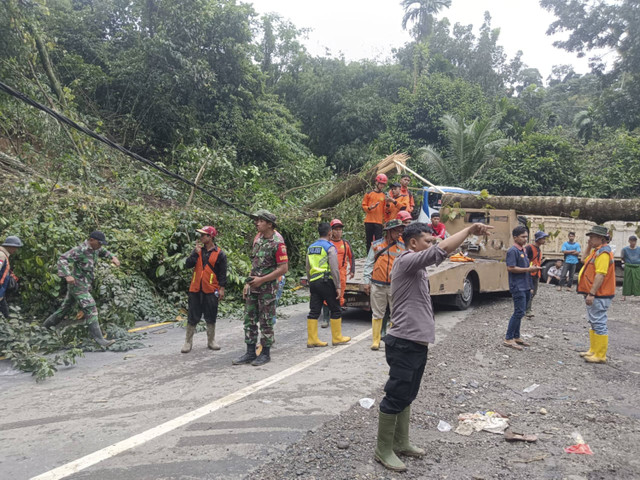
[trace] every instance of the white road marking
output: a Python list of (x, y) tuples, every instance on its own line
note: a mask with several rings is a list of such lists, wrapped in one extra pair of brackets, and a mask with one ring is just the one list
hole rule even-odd
[(305, 369), (357, 343), (371, 335), (371, 329), (353, 338), (350, 343), (333, 348), (329, 348), (320, 354), (310, 358), (267, 378), (257, 382), (190, 412), (143, 432), (44, 473), (34, 477), (30, 480), (54, 480), (61, 479), (78, 472), (130, 449), (134, 448), (227, 406)]

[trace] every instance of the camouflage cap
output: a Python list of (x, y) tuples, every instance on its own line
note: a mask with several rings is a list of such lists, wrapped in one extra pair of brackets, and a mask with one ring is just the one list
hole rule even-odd
[(609, 232), (608, 227), (599, 225), (596, 225), (592, 227), (590, 231), (586, 233), (587, 236), (594, 235), (600, 236), (605, 238), (609, 238)]
[(403, 228), (406, 226), (400, 220), (396, 219), (393, 219), (386, 223), (386, 224), (383, 230), (385, 231), (390, 230), (397, 228)]
[(273, 224), (274, 228), (276, 225), (276, 220), (277, 220), (276, 216), (267, 210), (265, 209), (260, 209), (251, 215), (252, 220), (262, 219)]

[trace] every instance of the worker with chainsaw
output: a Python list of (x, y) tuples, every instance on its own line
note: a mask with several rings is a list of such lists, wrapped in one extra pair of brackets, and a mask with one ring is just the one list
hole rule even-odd
[(366, 239), (366, 249), (369, 250), (373, 240), (378, 240), (382, 238), (383, 234), (383, 226), (386, 204), (387, 206), (387, 196), (383, 190), (387, 186), (388, 179), (385, 174), (378, 174), (375, 180), (375, 185), (373, 189), (365, 194), (362, 203), (362, 208), (366, 214), (364, 219)]
[[(350, 243), (343, 238), (343, 225), (340, 219), (333, 219), (330, 223), (331, 230), (329, 239), (336, 249), (338, 266), (340, 275), (340, 307), (344, 307), (344, 296), (346, 287), (347, 277), (353, 280), (355, 273), (355, 258)], [(325, 301), (322, 310), (322, 318), (321, 327), (326, 328), (329, 326), (330, 314), (329, 308)]]
[(75, 304), (78, 303), (84, 315), (85, 322), (93, 339), (103, 348), (107, 348), (113, 344), (114, 340), (105, 340), (98, 321), (98, 312), (95, 301), (90, 292), (94, 278), (94, 269), (99, 257), (110, 260), (116, 267), (120, 266), (119, 259), (103, 247), (107, 242), (104, 233), (100, 231), (93, 231), (86, 241), (61, 255), (57, 263), (58, 273), (67, 283), (67, 294), (61, 306), (42, 323), (45, 328), (52, 328), (59, 324), (64, 318), (66, 314), (71, 313)]
[(542, 247), (546, 242), (546, 240), (549, 235), (542, 231), (537, 231), (534, 236), (534, 242), (526, 246), (525, 250), (531, 266), (541, 267), (537, 271), (531, 272), (532, 282), (531, 294), (526, 307), (525, 316), (529, 317), (533, 317), (534, 315), (532, 311), (532, 302), (537, 293), (541, 276), (542, 254)]
[(435, 245), (431, 229), (425, 223), (413, 223), (404, 230), (403, 237), (406, 243), (406, 249), (396, 259), (392, 269), (391, 291), (393, 299), (392, 326), (384, 339), (386, 360), (389, 367), (389, 376), (384, 388), (385, 395), (380, 403), (377, 441), (374, 458), (386, 468), (395, 471), (406, 471), (406, 465), (397, 455), (422, 457), (426, 451), (412, 444), (409, 438), (409, 427), (412, 403), (417, 396), (426, 365), (429, 345), (435, 342), (435, 320), (430, 294), (427, 266), (440, 264), (465, 241), (468, 235), (488, 235), (492, 227), (477, 222)]
[(194, 269), (188, 295), (188, 316), (185, 342), (181, 350), (182, 353), (189, 353), (192, 348), (193, 337), (198, 323), (204, 315), (207, 332), (207, 347), (212, 350), (220, 350), (220, 346), (215, 341), (216, 324), (218, 309), (218, 303), (224, 298), (227, 279), (227, 258), (225, 252), (216, 245), (215, 238), (218, 232), (213, 226), (205, 226), (195, 231), (201, 235), (191, 254), (185, 261), (186, 268)]
[[(285, 243), (281, 241), (282, 237), (275, 234), (276, 222), (276, 216), (267, 210), (261, 209), (252, 215), (255, 227), (260, 236), (253, 245), (250, 257), (252, 266), (250, 276), (245, 280), (246, 284), (243, 290), (243, 296), (245, 300), (244, 333), (246, 348), (246, 353), (232, 362), (235, 365), (250, 364), (254, 366), (260, 366), (270, 362), (270, 348), (274, 341), (273, 320), (275, 313), (278, 279), (288, 272), (288, 257)], [(258, 340), (258, 330), (261, 335), (260, 341), (262, 348), (260, 354), (255, 353)]]
[(14, 254), (23, 244), (20, 238), (16, 236), (8, 236), (0, 247), (0, 312), (5, 318), (9, 318), (9, 310), (6, 298), (8, 293), (14, 289), (17, 289), (17, 277), (12, 273), (9, 257)]
[(595, 225), (587, 234), (589, 241), (582, 258), (583, 266), (579, 273), (577, 292), (585, 296), (587, 319), (590, 325), (590, 347), (588, 351), (580, 353), (587, 363), (606, 363), (607, 359), (606, 354), (608, 350), (608, 310), (615, 295), (616, 284), (614, 254), (609, 244), (609, 233), (607, 227)]
[[(370, 297), (370, 301), (372, 313), (372, 332), (373, 338), (371, 349), (378, 350), (383, 329), (383, 321), (387, 307), (393, 314), (393, 307), (391, 295), (391, 272), (395, 259), (406, 250), (401, 237), (405, 227), (401, 220), (395, 219), (386, 224), (384, 230), (385, 234), (384, 238), (374, 242), (369, 251), (363, 270), (363, 280), (365, 291)], [(383, 330), (386, 331), (386, 324)]]
[(308, 339), (307, 344), (308, 348), (327, 346), (327, 342), (320, 341), (318, 335), (318, 320), (324, 303), (326, 303), (330, 311), (330, 321), (332, 337), (332, 345), (340, 345), (350, 341), (350, 337), (342, 336), (342, 314), (339, 301), (341, 294), (341, 275), (338, 262), (337, 250), (334, 244), (329, 240), (331, 232), (331, 225), (325, 221), (318, 225), (319, 238), (307, 248), (306, 263), (306, 271), (310, 292), (310, 308), (307, 320)]

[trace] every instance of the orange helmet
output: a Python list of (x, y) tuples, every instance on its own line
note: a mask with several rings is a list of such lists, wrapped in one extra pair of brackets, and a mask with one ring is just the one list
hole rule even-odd
[(387, 184), (388, 180), (387, 176), (384, 174), (378, 174), (375, 180), (378, 183)]
[(403, 210), (401, 211), (399, 211), (396, 217), (396, 219), (401, 221), (403, 222), (407, 220), (411, 220), (412, 218), (411, 214), (407, 211)]
[(341, 228), (343, 227), (343, 223), (339, 219), (335, 218), (337, 219), (333, 219), (330, 223), (331, 228), (339, 227)]

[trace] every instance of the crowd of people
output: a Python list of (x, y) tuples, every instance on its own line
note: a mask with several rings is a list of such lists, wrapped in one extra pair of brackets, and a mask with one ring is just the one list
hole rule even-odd
[[(426, 364), (429, 345), (435, 341), (435, 324), (426, 266), (440, 264), (471, 235), (491, 235), (492, 226), (476, 223), (450, 236), (436, 211), (428, 224), (413, 221), (415, 202), (409, 190), (410, 177), (404, 174), (398, 183), (389, 183), (386, 174), (376, 176), (374, 188), (365, 194), (362, 203), (368, 254), (362, 272), (365, 293), (369, 296), (372, 313), (372, 350), (378, 350), (383, 340), (389, 373), (380, 407), (375, 459), (390, 470), (403, 471), (406, 467), (398, 455), (421, 456), (426, 452), (409, 441), (410, 406), (417, 395)], [(251, 268), (243, 289), (245, 353), (233, 361), (233, 365), (263, 366), (271, 360), (277, 305), (290, 264), (283, 236), (277, 230), (277, 217), (267, 210), (258, 210), (251, 216), (256, 230), (250, 252)], [(590, 324), (590, 349), (579, 354), (589, 363), (605, 363), (608, 346), (607, 312), (616, 291), (615, 264), (608, 228), (595, 225), (587, 234), (589, 242), (583, 252), (572, 231), (561, 247), (564, 257), (547, 271), (547, 282), (571, 291), (577, 265), (583, 265), (578, 274), (577, 292), (584, 296), (587, 318)], [(307, 323), (307, 348), (327, 347), (329, 343), (319, 338), (319, 325), (330, 328), (332, 346), (347, 344), (351, 338), (342, 334), (342, 315), (347, 279), (355, 275), (355, 258), (350, 244), (343, 236), (344, 223), (339, 219), (318, 224), (318, 238), (306, 249), (306, 271), (310, 295)], [(207, 334), (207, 348), (217, 351), (221, 348), (216, 341), (216, 325), (219, 302), (225, 298), (228, 265), (226, 253), (216, 244), (217, 230), (212, 225), (195, 230), (200, 235), (184, 266), (193, 270), (188, 292), (188, 316), (185, 342), (181, 350), (184, 354), (191, 352), (197, 325), (204, 317)], [(91, 293), (95, 266), (99, 257), (108, 260), (116, 267), (120, 265), (118, 258), (104, 248), (108, 241), (102, 232), (94, 230), (84, 242), (61, 255), (57, 263), (58, 274), (68, 284), (64, 302), (42, 325), (54, 329), (78, 304), (92, 338), (106, 350), (113, 342), (105, 339), (100, 328), (96, 303)], [(531, 244), (526, 226), (518, 226), (512, 231), (513, 245), (507, 250), (505, 258), (514, 310), (508, 322), (504, 346), (521, 351), (528, 345), (520, 331), (523, 316), (534, 316), (532, 307), (542, 277), (543, 247), (550, 236), (542, 231), (535, 232)], [(8, 236), (0, 248), (0, 313), (8, 317), (6, 294), (16, 288), (17, 280), (11, 269), (9, 257), (24, 245), (18, 237)], [(623, 300), (628, 296), (640, 296), (640, 251), (635, 234), (621, 253), (624, 272)]]

